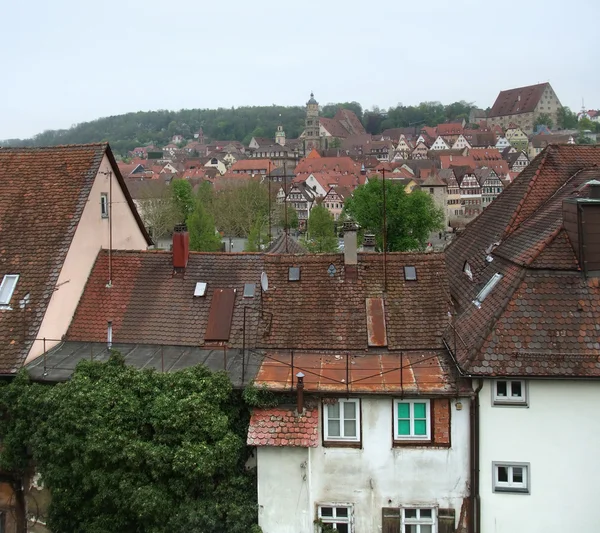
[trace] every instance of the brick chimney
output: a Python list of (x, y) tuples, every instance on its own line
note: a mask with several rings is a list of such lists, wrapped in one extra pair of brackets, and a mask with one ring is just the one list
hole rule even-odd
[(580, 190), (587, 188), (588, 197), (569, 198), (563, 201), (563, 224), (575, 251), (581, 269), (587, 277), (600, 277), (600, 181), (594, 179), (586, 183)]
[(174, 227), (172, 253), (173, 263), (174, 270), (183, 270), (186, 268), (189, 256), (189, 234), (185, 224), (181, 224)]

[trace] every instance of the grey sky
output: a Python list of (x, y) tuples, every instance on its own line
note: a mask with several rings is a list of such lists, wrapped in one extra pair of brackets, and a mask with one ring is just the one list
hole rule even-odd
[(273, 104), (304, 105), (312, 89), (319, 103), (357, 100), (365, 107), (413, 104), (432, 99), (447, 103), (463, 99), (484, 107), (491, 106), (499, 90), (550, 80), (563, 104), (579, 111), (583, 96), (587, 108), (600, 107), (600, 72), (597, 67), (600, 39), (594, 25), (600, 18), (599, 0), (505, 0), (497, 3), (489, 0), (382, 0), (371, 2), (352, 0), (257, 1), (157, 0), (105, 0), (101, 3), (84, 0), (2, 1), (3, 28), (0, 37), (2, 80), (0, 87), (0, 139), (29, 136), (47, 129), (62, 128), (99, 117), (141, 110)]

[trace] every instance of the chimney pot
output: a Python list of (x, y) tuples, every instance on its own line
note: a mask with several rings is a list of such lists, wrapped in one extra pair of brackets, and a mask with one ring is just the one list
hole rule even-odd
[(303, 393), (304, 387), (304, 381), (303, 383), (304, 375), (301, 371), (296, 374), (297, 382), (297, 411), (300, 416), (303, 413), (304, 409)]
[(185, 224), (180, 224), (175, 226), (173, 236), (173, 244), (172, 257), (174, 269), (183, 270), (186, 268), (189, 256), (189, 234)]
[(374, 252), (375, 250), (376, 241), (375, 236), (374, 234), (365, 234), (363, 238), (363, 251), (366, 252)]

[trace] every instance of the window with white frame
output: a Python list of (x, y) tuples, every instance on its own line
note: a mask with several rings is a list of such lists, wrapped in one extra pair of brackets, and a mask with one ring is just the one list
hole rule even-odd
[(341, 533), (352, 533), (352, 505), (346, 504), (333, 504), (329, 505), (318, 505), (318, 522), (320, 526), (320, 531), (323, 531), (327, 526), (331, 527)]
[(101, 214), (102, 218), (108, 218), (109, 214), (109, 210), (108, 195), (107, 193), (101, 193)]
[(404, 533), (435, 533), (436, 519), (436, 512), (435, 508), (402, 508), (402, 526), (401, 531)]
[(330, 403), (323, 404), (324, 428), (324, 436), (326, 441), (339, 441), (360, 442), (360, 403), (358, 399), (340, 399)]
[(430, 400), (394, 400), (394, 440), (413, 440), (426, 441), (431, 439), (431, 433), (430, 428), (431, 424), (430, 409)]
[(527, 383), (523, 380), (504, 380), (500, 379), (493, 382), (492, 392), (493, 394), (493, 403), (496, 405), (518, 405), (522, 406), (528, 404), (527, 395)]
[(530, 494), (530, 467), (529, 463), (525, 463), (493, 462), (493, 488), (494, 492), (509, 492)]
[(13, 294), (16, 287), (17, 282), (20, 276), (16, 274), (6, 274), (3, 278), (0, 284), (0, 308), (4, 307), (8, 307)]

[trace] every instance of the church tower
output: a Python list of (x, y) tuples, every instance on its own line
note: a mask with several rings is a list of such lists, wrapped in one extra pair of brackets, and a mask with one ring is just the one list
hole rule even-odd
[(282, 146), (285, 146), (285, 133), (283, 129), (283, 126), (281, 124), (277, 126), (277, 130), (275, 136), (275, 140), (276, 144), (278, 144)]
[(309, 101), (307, 101), (305, 127), (304, 135), (305, 141), (305, 153), (309, 152), (313, 149), (320, 149), (320, 134), (319, 111), (319, 107), (318, 103), (315, 99), (313, 93), (311, 92)]

